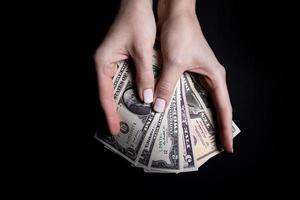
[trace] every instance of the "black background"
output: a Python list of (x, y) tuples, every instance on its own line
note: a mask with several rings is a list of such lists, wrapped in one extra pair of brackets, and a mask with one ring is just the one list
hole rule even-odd
[[(53, 131), (59, 135), (52, 138), (60, 145), (53, 147), (46, 159), (47, 172), (50, 177), (55, 177), (56, 185), (62, 189), (67, 185), (74, 189), (89, 186), (91, 194), (97, 194), (113, 191), (112, 195), (122, 194), (129, 196), (141, 190), (146, 195), (154, 195), (159, 191), (166, 194), (171, 193), (175, 196), (179, 193), (186, 194), (201, 195), (206, 192), (228, 192), (228, 197), (239, 196), (235, 191), (245, 191), (244, 195), (252, 195), (258, 192), (272, 193), (277, 192), (282, 193), (291, 188), (288, 179), (295, 178), (296, 174), (291, 172), (294, 162), (289, 159), (294, 148), (286, 148), (290, 141), (291, 131), (291, 123), (284, 111), (287, 105), (283, 103), (286, 93), (290, 89), (287, 83), (290, 78), (284, 72), (289, 71), (290, 67), (285, 59), (280, 59), (287, 53), (285, 32), (289, 29), (291, 21), (287, 19), (283, 11), (287, 11), (284, 5), (271, 1), (246, 1), (228, 0), (224, 1), (212, 0), (197, 1), (197, 14), (205, 36), (220, 62), (226, 67), (229, 90), (234, 111), (234, 120), (242, 131), (234, 140), (234, 155), (223, 153), (211, 159), (196, 172), (176, 175), (164, 174), (147, 174), (136, 168), (132, 168), (128, 162), (107, 150), (97, 141), (93, 137), (96, 129), (100, 128), (103, 133), (108, 131), (105, 119), (99, 105), (96, 79), (93, 58), (93, 53), (104, 37), (118, 10), (119, 1), (106, 1), (104, 5), (100, 3), (77, 3), (58, 9), (58, 13), (64, 15), (54, 33), (59, 36), (61, 42), (57, 47), (60, 51), (61, 60), (57, 61), (56, 65), (67, 69), (67, 73), (60, 78), (67, 80), (62, 87), (62, 95), (68, 95), (67, 99), (59, 98), (63, 106), (62, 123), (66, 129), (58, 128)], [(60, 74), (59, 67), (56, 72)]]

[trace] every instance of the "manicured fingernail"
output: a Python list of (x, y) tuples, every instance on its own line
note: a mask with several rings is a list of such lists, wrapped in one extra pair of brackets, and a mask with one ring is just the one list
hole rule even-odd
[(155, 102), (154, 109), (156, 112), (163, 112), (165, 107), (166, 101), (160, 98), (157, 98)]
[(153, 101), (153, 93), (152, 89), (145, 89), (143, 94), (144, 98), (144, 102), (147, 103), (152, 103)]

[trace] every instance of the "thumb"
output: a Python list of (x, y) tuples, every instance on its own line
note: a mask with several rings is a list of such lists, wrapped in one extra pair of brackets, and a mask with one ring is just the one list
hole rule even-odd
[(167, 107), (168, 103), (172, 96), (175, 89), (176, 84), (182, 73), (179, 66), (175, 66), (167, 63), (163, 65), (162, 71), (158, 82), (156, 86), (155, 93), (155, 97), (154, 110), (157, 112), (164, 112), (165, 108)]

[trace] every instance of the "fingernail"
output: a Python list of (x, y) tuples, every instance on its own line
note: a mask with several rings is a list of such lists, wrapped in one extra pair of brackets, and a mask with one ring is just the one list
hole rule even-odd
[(144, 98), (144, 102), (147, 103), (152, 103), (153, 101), (153, 93), (152, 89), (145, 89), (143, 94)]
[(165, 107), (166, 101), (160, 98), (157, 98), (155, 102), (154, 109), (156, 112), (163, 112)]
[(234, 151), (232, 147), (229, 151), (231, 153), (235, 152)]

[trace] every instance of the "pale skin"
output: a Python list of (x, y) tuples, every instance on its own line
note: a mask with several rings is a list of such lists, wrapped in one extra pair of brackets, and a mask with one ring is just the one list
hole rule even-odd
[(232, 109), (226, 83), (226, 75), (224, 67), (220, 64), (208, 44), (203, 34), (195, 12), (195, 0), (159, 0), (157, 9), (158, 15), (157, 29), (160, 40), (163, 59), (163, 64), (161, 73), (158, 81), (155, 86), (152, 68), (152, 51), (156, 34), (156, 24), (152, 8), (152, 2), (149, 0), (123, 0), (120, 9), (119, 13), (101, 45), (96, 52), (95, 56), (96, 68), (99, 86), (100, 102), (106, 116), (110, 132), (114, 135), (119, 134), (120, 124), (120, 117), (116, 110), (116, 105), (113, 96), (112, 78), (116, 72), (116, 63), (121, 60), (131, 57), (135, 63), (136, 73), (136, 82), (140, 99), (147, 103), (153, 102), (154, 109), (158, 112), (163, 111), (170, 101), (173, 92), (177, 81), (183, 72), (192, 72), (199, 75), (199, 80), (202, 84), (210, 93), (217, 112), (217, 116), (221, 142), (225, 151), (229, 152), (233, 152), (232, 128)]

